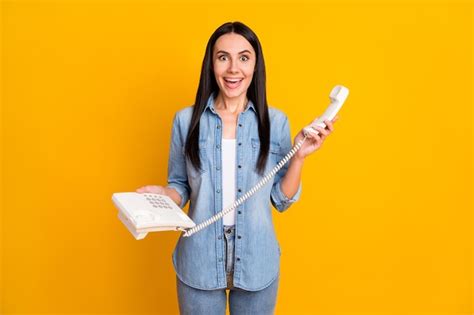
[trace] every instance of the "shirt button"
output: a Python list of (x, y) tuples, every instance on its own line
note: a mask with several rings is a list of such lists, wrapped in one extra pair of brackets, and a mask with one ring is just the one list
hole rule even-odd
[(241, 236), (239, 234), (238, 239), (241, 239)]
[(243, 144), (240, 142), (237, 144), (240, 146)]
[(218, 170), (220, 170), (220, 167), (218, 166), (215, 168)]
[(220, 129), (220, 125), (217, 125), (217, 129)]
[(221, 258), (219, 258), (219, 262), (222, 262), (224, 260)]
[(219, 143), (218, 145), (217, 143), (216, 148), (219, 149), (220, 147)]
[(240, 261), (240, 258), (236, 258), (237, 261)]
[(243, 166), (239, 165), (238, 164), (238, 168), (241, 168)]
[(241, 214), (241, 211), (238, 211), (238, 214)]
[(220, 193), (220, 189), (217, 189), (216, 192), (219, 193)]
[(242, 124), (239, 124), (239, 127), (242, 127)]
[(222, 237), (220, 234), (218, 237), (219, 240), (223, 238)]
[(240, 189), (238, 189), (238, 192), (242, 192), (242, 190)]

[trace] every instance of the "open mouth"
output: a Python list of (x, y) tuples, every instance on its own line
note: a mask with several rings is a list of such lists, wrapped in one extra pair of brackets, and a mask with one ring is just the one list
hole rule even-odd
[(225, 84), (228, 88), (233, 89), (237, 88), (241, 83), (243, 79), (228, 79), (224, 78), (224, 80)]

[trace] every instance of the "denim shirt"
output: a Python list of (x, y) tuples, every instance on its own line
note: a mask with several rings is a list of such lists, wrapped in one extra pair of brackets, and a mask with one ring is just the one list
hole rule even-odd
[[(230, 205), (222, 205), (222, 168), (227, 166), (222, 164), (221, 140), (222, 136), (222, 121), (214, 107), (214, 94), (211, 94), (200, 120), (200, 134), (199, 147), (202, 170), (196, 170), (184, 154), (185, 142), (192, 115), (193, 107), (189, 106), (177, 112), (174, 117), (168, 165), (168, 187), (173, 188), (179, 193), (182, 199), (180, 206), (182, 208), (190, 201), (188, 215), (197, 225)], [(272, 221), (271, 204), (281, 213), (301, 197), (301, 181), (295, 195), (290, 200), (281, 190), (282, 179), (288, 169), (289, 161), (271, 180), (235, 210), (235, 240), (233, 285), (244, 290), (257, 291), (269, 286), (279, 273), (281, 252)], [(222, 218), (189, 237), (180, 236), (172, 255), (173, 265), (179, 279), (186, 284), (194, 288), (208, 290), (227, 288), (225, 265), (225, 242)], [(247, 108), (238, 115), (236, 134), (236, 200), (248, 191), (263, 177), (256, 172), (255, 168), (259, 153), (258, 119), (254, 104), (249, 100)], [(271, 130), (269, 155), (264, 174), (271, 170), (292, 148), (290, 129), (288, 119), (284, 113), (274, 108), (269, 108)]]

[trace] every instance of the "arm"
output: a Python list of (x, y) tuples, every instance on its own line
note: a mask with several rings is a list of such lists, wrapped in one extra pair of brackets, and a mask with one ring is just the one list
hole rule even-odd
[(176, 113), (173, 122), (169, 156), (168, 165), (168, 184), (166, 187), (154, 185), (149, 185), (138, 188), (135, 192), (142, 193), (153, 193), (165, 195), (169, 197), (181, 208), (183, 208), (187, 202), (189, 198), (190, 189), (187, 175), (185, 158), (183, 153), (184, 141), (181, 132), (179, 118)]
[(164, 187), (166, 195), (173, 199), (182, 209), (189, 199), (190, 189), (188, 181), (185, 158), (183, 150), (184, 144), (184, 138), (181, 132), (179, 117), (176, 113), (173, 122), (172, 133), (168, 164), (168, 185)]
[[(278, 211), (282, 212), (289, 208), (290, 206), (300, 198), (302, 185), (300, 179), (301, 175), (302, 161), (293, 158), (279, 170), (275, 176), (275, 178), (271, 193), (271, 203)], [(280, 159), (284, 157), (292, 148), (291, 137), (291, 133), (288, 118), (285, 117), (283, 122), (275, 125), (276, 126), (282, 126), (280, 141), (281, 150), (280, 155)], [(287, 197), (291, 195), (291, 198)]]
[(301, 174), (304, 162), (304, 159), (298, 158), (295, 156), (293, 156), (290, 161), (290, 164), (287, 172), (283, 178), (281, 184), (281, 189), (282, 193), (290, 199), (294, 197), (298, 190), (301, 180)]
[[(305, 158), (320, 148), (325, 139), (333, 130), (333, 123), (338, 119), (337, 115), (332, 122), (327, 120), (325, 122), (327, 129), (324, 129), (320, 127), (314, 127), (319, 131), (321, 136), (309, 135), (298, 152), (291, 158), (289, 168), (282, 181), (281, 188), (282, 192), (287, 196), (293, 197), (296, 193), (301, 179), (301, 174)], [(294, 139), (295, 144), (299, 142), (304, 137), (303, 130)]]

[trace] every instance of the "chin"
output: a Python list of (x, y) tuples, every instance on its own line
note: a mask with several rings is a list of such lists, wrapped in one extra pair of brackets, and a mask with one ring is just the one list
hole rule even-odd
[(242, 91), (234, 91), (228, 92), (230, 91), (224, 91), (224, 93), (226, 96), (226, 97), (230, 98), (234, 98), (246, 93), (246, 90)]
[(220, 90), (227, 96), (225, 97), (232, 98), (237, 97), (243, 94), (245, 95), (247, 93), (248, 87), (243, 88), (236, 90), (228, 90), (225, 86)]

